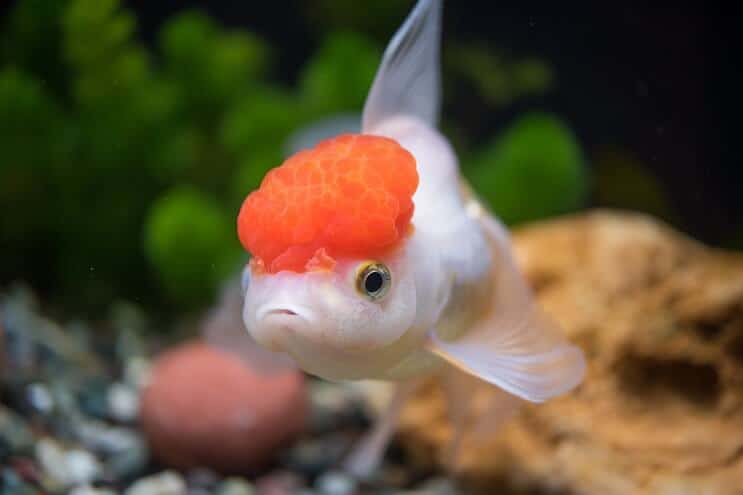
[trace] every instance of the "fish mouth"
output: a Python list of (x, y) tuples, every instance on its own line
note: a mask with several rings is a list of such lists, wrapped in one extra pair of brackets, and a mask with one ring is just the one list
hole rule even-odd
[(292, 310), (288, 309), (280, 308), (281, 309), (277, 309), (269, 310), (264, 316), (264, 318), (271, 315), (281, 315), (294, 316), (298, 316), (298, 314)]
[(312, 319), (309, 311), (294, 304), (286, 304), (276, 305), (270, 304), (272, 305), (266, 305), (259, 307), (256, 313), (256, 320), (260, 322), (270, 317), (296, 317), (304, 320), (309, 323)]
[(254, 336), (258, 342), (273, 351), (287, 351), (287, 341), (307, 333), (311, 324), (308, 312), (300, 308), (292, 306), (277, 306), (270, 307), (266, 306), (258, 309), (256, 316), (257, 328)]

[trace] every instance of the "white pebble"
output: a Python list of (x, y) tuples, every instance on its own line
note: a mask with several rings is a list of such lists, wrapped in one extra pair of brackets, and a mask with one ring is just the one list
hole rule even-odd
[(111, 415), (114, 419), (125, 422), (133, 421), (137, 418), (139, 409), (139, 398), (136, 390), (131, 387), (121, 383), (115, 383), (108, 389), (107, 398), (108, 408)]
[(67, 495), (116, 495), (115, 491), (105, 488), (97, 488), (87, 484), (84, 485), (81, 485), (74, 488), (69, 491)]
[(355, 480), (346, 474), (338, 471), (328, 471), (317, 478), (315, 485), (316, 490), (324, 495), (350, 495), (354, 493), (357, 487), (357, 484)]
[(122, 427), (112, 427), (101, 421), (93, 420), (80, 421), (76, 426), (76, 433), (81, 442), (88, 448), (94, 451), (99, 451), (105, 454), (113, 454), (132, 449), (141, 448), (144, 441), (138, 432), (132, 428)]
[(124, 493), (124, 495), (185, 495), (187, 488), (186, 483), (180, 475), (173, 471), (166, 471), (140, 479), (131, 485)]
[(93, 454), (87, 451), (79, 449), (75, 449), (68, 452), (65, 457), (68, 471), (68, 476), (73, 483), (88, 483), (99, 477), (102, 470), (100, 464)]
[(52, 440), (45, 438), (36, 443), (36, 456), (44, 471), (52, 478), (65, 486), (90, 483), (100, 476), (103, 468), (97, 458), (89, 452), (81, 449), (66, 450)]
[(48, 413), (54, 408), (54, 401), (50, 392), (46, 385), (38, 383), (34, 383), (28, 387), (28, 401), (39, 411), (43, 413)]
[(242, 478), (226, 478), (219, 486), (215, 493), (219, 495), (254, 495), (255, 491), (252, 485)]
[(149, 381), (151, 372), (152, 364), (147, 358), (141, 357), (134, 357), (127, 361), (124, 372), (125, 382), (132, 385), (137, 389), (141, 389), (145, 387)]

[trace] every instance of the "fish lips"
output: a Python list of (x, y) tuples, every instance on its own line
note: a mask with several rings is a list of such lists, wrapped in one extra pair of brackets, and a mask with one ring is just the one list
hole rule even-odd
[(308, 311), (293, 305), (264, 305), (256, 310), (255, 323), (249, 331), (258, 342), (273, 351), (286, 351), (286, 339), (295, 338), (308, 332), (311, 325), (311, 316)]

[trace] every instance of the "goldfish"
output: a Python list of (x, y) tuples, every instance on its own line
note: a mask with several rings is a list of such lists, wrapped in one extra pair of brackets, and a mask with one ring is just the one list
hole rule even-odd
[[(454, 148), (437, 127), (441, 103), (440, 49), (442, 0), (419, 0), (387, 47), (365, 103), (359, 134), (342, 134), (298, 152), (267, 173), (259, 188), (247, 196), (236, 219), (239, 240), (252, 257), (244, 273), (243, 319), (248, 332), (263, 348), (288, 353), (305, 372), (331, 380), (379, 379), (398, 382), (408, 394), (414, 381), (451, 366), (520, 400), (540, 402), (570, 391), (582, 381), (586, 365), (582, 351), (562, 337), (555, 323), (542, 312), (517, 265), (506, 228), (476, 196), (461, 174)], [(356, 457), (357, 472), (371, 469), (390, 430), (389, 421), (382, 425)], [(390, 409), (400, 410), (398, 399)]]

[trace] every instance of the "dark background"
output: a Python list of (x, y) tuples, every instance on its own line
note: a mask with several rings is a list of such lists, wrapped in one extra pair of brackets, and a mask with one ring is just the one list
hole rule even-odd
[[(735, 143), (733, 107), (737, 100), (736, 81), (740, 65), (731, 45), (740, 26), (735, 15), (712, 4), (659, 7), (621, 2), (604, 2), (570, 6), (562, 4), (548, 8), (527, 2), (517, 4), (483, 1), (445, 1), (444, 38), (460, 39), (482, 39), (512, 54), (540, 56), (554, 65), (558, 87), (543, 97), (522, 101), (486, 118), (487, 127), (477, 130), (485, 135), (500, 128), (510, 117), (535, 106), (556, 112), (571, 124), (589, 153), (606, 146), (619, 146), (632, 151), (658, 178), (669, 194), (681, 228), (709, 243), (720, 244), (739, 234), (731, 234), (743, 212), (743, 172), (730, 144)], [(159, 1), (135, 0), (124, 3), (136, 9), (144, 38), (151, 41), (156, 29), (168, 16), (187, 7), (198, 7), (230, 27), (245, 27), (266, 37), (279, 51), (278, 69), (281, 77), (291, 83), (303, 61), (311, 54), (318, 40), (303, 18), (314, 2), (237, 2), (229, 0), (192, 1), (176, 0)], [(390, 33), (376, 33), (379, 43), (385, 43)], [(447, 105), (445, 111), (462, 111)]]
[[(734, 154), (734, 119), (740, 68), (732, 45), (740, 26), (735, 13), (710, 2), (667, 7), (621, 2), (545, 7), (536, 3), (505, 4), (500, 2), (470, 0), (445, 2), (444, 37), (484, 40), (515, 55), (526, 54), (541, 57), (553, 64), (558, 75), (558, 88), (539, 100), (524, 101), (488, 118), (490, 127), (479, 130), (484, 134), (497, 129), (508, 117), (536, 104), (559, 114), (570, 122), (589, 151), (605, 145), (619, 145), (633, 151), (662, 180), (681, 219), (680, 226), (695, 236), (714, 244), (724, 243), (743, 212), (743, 170)], [(192, 0), (128, 0), (123, 3), (137, 12), (141, 38), (151, 43), (159, 26), (171, 15), (186, 8), (201, 8), (226, 26), (256, 31), (279, 49), (278, 71), (281, 78), (291, 83), (300, 67), (317, 46), (318, 38), (304, 18), (313, 8), (314, 1), (238, 2), (231, 0), (196, 1)], [(0, 17), (6, 13), (13, 2), (6, 0), (0, 3)], [(389, 33), (376, 33), (379, 43), (386, 43)]]
[[(412, 7), (414, 0), (320, 0), (257, 2), (228, 0), (120, 0), (107, 4), (75, 2), (94, 18), (92, 27), (79, 20), (65, 32), (59, 19), (66, 5), (39, 0), (0, 0), (0, 22), (12, 28), (0, 33), (0, 69), (6, 69), (6, 88), (19, 59), (27, 79), (26, 94), (35, 87), (63, 110), (57, 122), (40, 106), (28, 107), (19, 89), (0, 91), (1, 103), (20, 112), (1, 119), (7, 151), (0, 159), (11, 179), (0, 183), (10, 199), (2, 203), (0, 238), (0, 287), (15, 281), (28, 282), (45, 300), (58, 301), (61, 308), (105, 308), (117, 296), (156, 308), (194, 309), (208, 303), (225, 275), (234, 273), (246, 255), (235, 240), (233, 218), (238, 206), (232, 186), (243, 186), (240, 173), (247, 156), (256, 183), (277, 160), (286, 135), (310, 122), (290, 116), (307, 111), (308, 101), (322, 103), (323, 93), (306, 93), (306, 69), (319, 61), (329, 38), (339, 34), (346, 51), (325, 56), (319, 75), (330, 78), (333, 97), (348, 89), (354, 98), (324, 112), (359, 111), (381, 51)], [(551, 129), (564, 128), (560, 143), (577, 152), (566, 163), (579, 177), (555, 179), (555, 149), (543, 135), (520, 140), (521, 151), (509, 170), (527, 171), (522, 182), (497, 179), (497, 197), (508, 197), (518, 213), (543, 200), (540, 208), (519, 219), (507, 218), (487, 196), (495, 211), (510, 225), (589, 207), (616, 207), (647, 212), (709, 244), (743, 250), (743, 174), (736, 151), (739, 56), (734, 47), (740, 23), (734, 12), (709, 3), (665, 8), (622, 2), (579, 5), (444, 0), (444, 127), (460, 154), (465, 173), (483, 193), (494, 188), (484, 183), (494, 170), (507, 170), (492, 145), (524, 116), (544, 111), (555, 117)], [(257, 34), (265, 43), (266, 70), (255, 88), (238, 81), (239, 90), (227, 99), (211, 81), (207, 68), (235, 69), (209, 63), (221, 60), (207, 36), (183, 50), (197, 62), (181, 66), (162, 51), (162, 35), (188, 10), (199, 9), (216, 21), (214, 40), (233, 30)], [(147, 86), (140, 92), (121, 89), (105, 75), (124, 73), (115, 48), (104, 56), (116, 62), (93, 79), (105, 96), (86, 115), (70, 90), (81, 70), (63, 59), (65, 42), (77, 38), (87, 45), (110, 20), (132, 15), (136, 30), (123, 42), (127, 51), (146, 43)], [(492, 60), (502, 62), (494, 71), (486, 66), (477, 75), (505, 74), (510, 61), (536, 60), (548, 72), (547, 88), (495, 103), (460, 73)], [(148, 112), (165, 77), (184, 92), (162, 126)], [(218, 136), (222, 125), (237, 114), (241, 150), (227, 150)], [(172, 156), (184, 172), (166, 179), (155, 171)], [(12, 6), (24, 6), (20, 33), (4, 18)], [(182, 127), (189, 128), (184, 148), (164, 148)], [(135, 109), (124, 122), (146, 131), (137, 133), (115, 126), (126, 107)], [(174, 197), (179, 200), (162, 216), (164, 223), (154, 223), (158, 206)], [(523, 149), (540, 154), (536, 169), (525, 167)], [(37, 168), (30, 167), (37, 148), (47, 150)], [(193, 17), (185, 25), (197, 36)], [(95, 13), (96, 4), (114, 12)], [(218, 103), (196, 96), (213, 95)], [(587, 203), (581, 189), (590, 191)]]

